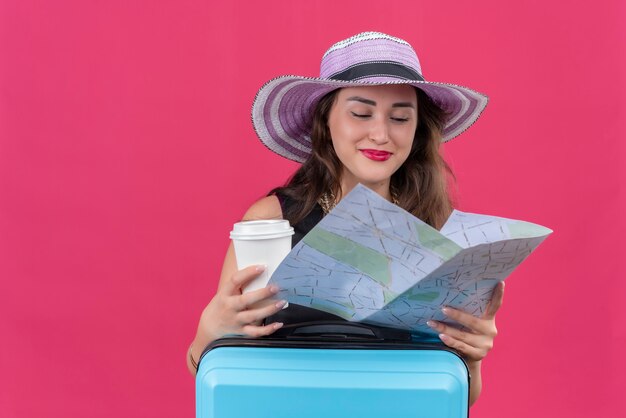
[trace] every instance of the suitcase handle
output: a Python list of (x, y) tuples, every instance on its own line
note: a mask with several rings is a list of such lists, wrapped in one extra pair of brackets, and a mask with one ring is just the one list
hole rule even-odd
[(344, 321), (320, 321), (316, 322), (310, 322), (290, 324), (276, 331), (272, 336), (273, 337), (292, 339), (315, 338), (335, 339), (384, 340), (397, 340), (406, 341), (410, 340), (410, 334), (406, 331), (395, 329), (379, 327), (360, 323), (355, 323)]
[(295, 336), (320, 336), (345, 338), (352, 337), (373, 338), (377, 338), (376, 332), (368, 327), (358, 326), (353, 324), (337, 323), (329, 323), (319, 324), (314, 323), (296, 326), (290, 335)]

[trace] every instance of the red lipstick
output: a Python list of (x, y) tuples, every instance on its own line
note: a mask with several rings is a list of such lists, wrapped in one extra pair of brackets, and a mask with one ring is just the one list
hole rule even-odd
[(374, 161), (385, 161), (389, 159), (391, 157), (392, 153), (386, 151), (370, 149), (363, 149), (359, 150), (365, 157)]

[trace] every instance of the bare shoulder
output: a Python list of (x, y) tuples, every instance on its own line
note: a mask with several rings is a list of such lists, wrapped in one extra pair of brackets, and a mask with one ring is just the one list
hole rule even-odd
[(276, 219), (282, 219), (282, 211), (279, 200), (275, 195), (271, 195), (258, 200), (247, 210), (242, 220)]

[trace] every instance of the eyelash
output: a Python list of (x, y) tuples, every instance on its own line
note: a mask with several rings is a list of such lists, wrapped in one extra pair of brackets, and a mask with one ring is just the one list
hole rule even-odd
[[(358, 114), (354, 112), (351, 112), (353, 116), (361, 119), (365, 119), (370, 117), (372, 115), (366, 114)], [(410, 119), (406, 118), (392, 118), (394, 117), (390, 118), (394, 121), (399, 122), (406, 122)]]

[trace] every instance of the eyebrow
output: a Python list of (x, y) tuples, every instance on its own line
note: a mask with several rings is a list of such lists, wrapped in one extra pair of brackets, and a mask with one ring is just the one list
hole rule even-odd
[[(353, 96), (346, 99), (348, 101), (357, 101), (368, 105), (375, 106), (378, 104), (375, 101), (358, 96)], [(415, 108), (414, 104), (410, 102), (399, 102), (392, 104), (393, 109), (394, 108), (401, 107), (406, 107)]]

